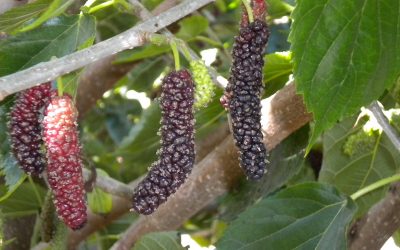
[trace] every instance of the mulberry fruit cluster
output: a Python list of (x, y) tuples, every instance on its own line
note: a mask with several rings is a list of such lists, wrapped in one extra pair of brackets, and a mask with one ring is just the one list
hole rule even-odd
[(195, 109), (200, 109), (204, 107), (211, 101), (214, 94), (215, 86), (213, 83), (207, 68), (202, 60), (195, 60), (190, 62), (190, 68), (193, 74), (193, 79), (196, 84), (195, 95), (195, 101), (194, 105)]
[(235, 144), (239, 149), (239, 155), (240, 164), (246, 175), (251, 179), (256, 180), (261, 178), (266, 170), (266, 162), (267, 152), (263, 142), (263, 135), (261, 131), (261, 102), (260, 97), (262, 89), (262, 71), (264, 63), (263, 58), (263, 54), (269, 35), (268, 27), (265, 22), (257, 19), (253, 22), (245, 25), (241, 27), (239, 35), (235, 39), (232, 55), (233, 59), (233, 64), (231, 68), (231, 74), (225, 95), (228, 100), (227, 104), (232, 120), (232, 127)]
[(87, 219), (85, 197), (84, 185), (82, 173), (82, 164), (77, 126), (77, 112), (70, 96), (66, 95), (62, 96), (58, 96), (54, 95), (45, 110), (45, 114), (43, 124), (43, 135), (47, 152), (47, 171), (49, 184), (53, 192), (54, 202), (58, 216), (62, 219), (67, 226), (75, 230), (83, 227)]
[(46, 165), (46, 159), (44, 153), (40, 150), (43, 144), (40, 119), (42, 114), (41, 112), (45, 106), (49, 101), (50, 97), (51, 87), (50, 83), (44, 83), (44, 84), (34, 87), (19, 93), (16, 98), (15, 103), (10, 113), (9, 131), (11, 142), (11, 149), (21, 168), (29, 175), (39, 175), (44, 169)]
[(162, 86), (162, 92), (160, 100), (160, 105), (162, 113), (161, 128), (161, 148), (157, 153), (159, 158), (152, 166), (147, 176), (138, 186), (135, 190), (133, 198), (133, 209), (139, 213), (147, 215), (152, 213), (157, 209), (160, 204), (164, 203), (171, 194), (175, 193), (178, 188), (183, 184), (192, 170), (195, 161), (194, 138), (194, 117), (193, 113), (194, 93), (194, 83), (190, 74), (187, 70), (181, 70), (176, 72), (172, 72), (163, 79)]

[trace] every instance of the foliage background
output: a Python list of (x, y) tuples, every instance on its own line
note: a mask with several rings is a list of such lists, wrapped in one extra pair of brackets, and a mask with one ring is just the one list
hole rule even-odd
[[(377, 99), (383, 104), (393, 125), (398, 127), (398, 82), (400, 63), (400, 2), (393, 0), (355, 1), (312, 0), (268, 0), (271, 36), (265, 55), (264, 79), (265, 89), (263, 99), (272, 96), (293, 78), (307, 108), (314, 116), (314, 121), (291, 135), (270, 152), (270, 172), (259, 182), (251, 183), (243, 178), (226, 194), (209, 204), (182, 225), (177, 231), (148, 234), (138, 241), (133, 249), (182, 249), (177, 232), (190, 235), (201, 246), (216, 245), (218, 249), (270, 249), (346, 249), (347, 230), (353, 221), (365, 215), (370, 208), (385, 196), (389, 186), (383, 186), (355, 200), (349, 196), (369, 185), (397, 174), (400, 166), (399, 153), (368, 112), (360, 114), (360, 108)], [(160, 80), (174, 65), (169, 46), (149, 45), (119, 53), (113, 63), (118, 66), (132, 65), (132, 69), (98, 100), (94, 106), (80, 116), (80, 131), (86, 167), (95, 166), (99, 175), (111, 177), (123, 183), (128, 183), (142, 176), (154, 160), (160, 139), (158, 134), (160, 115), (157, 99), (160, 93)], [(121, 33), (140, 21), (127, 1), (123, 0), (108, 1), (96, 0), (91, 7), (82, 7), (83, 1), (38, 0), (0, 15), (0, 31), (8, 35), (0, 41), (0, 76), (8, 75), (44, 61), (64, 56)], [(45, 223), (41, 215), (45, 209), (46, 186), (43, 180), (25, 176), (18, 168), (10, 152), (7, 131), (7, 114), (13, 102), (13, 95), (0, 103), (0, 166), (2, 175), (0, 204), (4, 246), (12, 248), (13, 244), (20, 244), (17, 238), (9, 237), (10, 227), (16, 227), (16, 221), (25, 220), (31, 227), (25, 247), (33, 247), (45, 239), (39, 232)], [(199, 55), (211, 54), (211, 66), (224, 78), (228, 79), (231, 59), (230, 52), (241, 14), (240, 0), (218, 0), (167, 28), (183, 40)], [(219, 132), (228, 123), (226, 113), (218, 102), (223, 89), (217, 89), (208, 106), (196, 111), (196, 140), (199, 145)], [(104, 228), (98, 230), (81, 244), (80, 249), (109, 249), (127, 228), (139, 218), (135, 213), (128, 213)], [(88, 195), (88, 203), (91, 211), (106, 216), (115, 205), (111, 195), (95, 187)], [(77, 96), (81, 70), (64, 76), (60, 79), (70, 94)], [(63, 225), (58, 225), (52, 244), (63, 245)], [(156, 8), (162, 0), (143, 0), (143, 5), (150, 10)], [(189, 62), (183, 60), (183, 65), (188, 66)]]

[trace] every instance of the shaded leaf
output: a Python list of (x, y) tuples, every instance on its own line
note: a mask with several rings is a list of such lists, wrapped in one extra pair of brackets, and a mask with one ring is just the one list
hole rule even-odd
[(289, 75), (292, 74), (293, 66), (291, 60), (292, 60), (290, 52), (278, 52), (264, 56), (265, 64), (263, 70), (263, 80), (265, 87), (265, 91), (264, 95), (267, 97), (273, 94), (278, 90), (282, 88), (289, 79)]
[(48, 7), (44, 13), (43, 13), (36, 19), (34, 21), (23, 27), (18, 31), (22, 32), (25, 32), (33, 29), (36, 28), (48, 20), (61, 14), (75, 1), (73, 0), (55, 0), (51, 2), (51, 3)]
[(268, 11), (268, 15), (267, 18), (274, 19), (279, 18), (283, 16), (287, 16), (288, 15), (293, 11), (294, 7), (284, 1), (280, 0), (267, 0)]
[(44, 61), (50, 60), (53, 56), (60, 57), (71, 53), (84, 44), (95, 35), (95, 21), (93, 17), (75, 15), (77, 16), (63, 16), (51, 19), (38, 29), (8, 37), (8, 38), (0, 41), (0, 76), (10, 74), (22, 69), (24, 69)]
[[(105, 214), (109, 213), (112, 209), (112, 195), (105, 192), (100, 189), (95, 187), (92, 192), (88, 192), (88, 203), (91, 210), (95, 213), (101, 214)], [(103, 176), (108, 177), (108, 173), (101, 169), (96, 169), (97, 175), (99, 176)]]
[(187, 248), (182, 247), (180, 243), (180, 239), (178, 233), (176, 232), (158, 232), (156, 233), (151, 233), (144, 236), (139, 239), (135, 245), (133, 249), (134, 250), (150, 250), (148, 249), (155, 250), (184, 250)]
[(396, 0), (351, 1), (343, 0), (324, 0), (316, 2), (311, 0), (299, 1), (292, 15), (294, 20), (290, 37), (292, 48), (294, 64), (294, 72), (298, 91), (304, 95), (304, 100), (308, 110), (314, 114), (315, 125), (310, 140), (309, 149), (322, 132), (331, 127), (338, 121), (357, 112), (361, 106), (366, 105), (375, 100), (388, 88), (393, 85), (400, 72), (400, 21), (399, 14), (400, 2)]
[(346, 249), (346, 228), (351, 221), (356, 208), (354, 203), (332, 187), (316, 183), (307, 183), (290, 187), (279, 192), (275, 195), (265, 198), (255, 205), (244, 212), (228, 228), (225, 234), (217, 244), (217, 249), (222, 250), (234, 249), (249, 250), (269, 249), (273, 250), (312, 249), (326, 250), (327, 249)]
[[(15, 191), (9, 198), (1, 202), (0, 204), (3, 214), (8, 217), (9, 216), (15, 217), (24, 216), (30, 214), (35, 214), (40, 209), (41, 205), (34, 191), (33, 186), (29, 183), (24, 183), (18, 187)], [(43, 200), (47, 192), (41, 187), (35, 184), (35, 189), (37, 190), (41, 200)], [(6, 187), (1, 185), (0, 189), (1, 193), (5, 193)]]
[[(365, 134), (365, 139), (369, 138), (373, 140), (364, 140), (359, 139), (355, 142), (349, 141), (356, 138), (350, 138), (360, 132), (364, 133), (362, 124), (354, 128), (356, 117), (345, 119), (323, 135), (324, 156), (319, 181), (332, 184), (345, 194), (350, 195), (364, 187), (369, 185), (379, 180), (393, 175), (399, 172), (400, 164), (400, 156), (397, 149), (391, 143), (387, 136), (378, 132), (369, 135)], [(367, 194), (356, 201), (359, 207), (359, 215), (367, 211), (372, 205), (380, 200), (386, 193), (388, 187), (384, 187)]]
[(202, 33), (206, 31), (209, 25), (208, 21), (205, 17), (196, 15), (195, 16), (191, 16), (186, 18), (179, 22), (180, 29), (176, 36), (182, 39), (186, 40), (190, 40), (194, 38)]
[(8, 33), (13, 31), (17, 29), (26, 22), (31, 19), (35, 17), (47, 9), (52, 1), (53, 0), (39, 0), (32, 3), (26, 4), (12, 9), (0, 15), (0, 31)]
[(268, 171), (260, 181), (252, 182), (245, 180), (239, 188), (239, 192), (235, 192), (231, 193), (226, 204), (223, 204), (228, 208), (224, 208), (223, 219), (228, 220), (232, 219), (242, 212), (249, 206), (253, 205), (257, 200), (270, 194), (285, 185), (301, 168), (304, 162), (304, 151), (307, 144), (308, 134), (308, 126), (305, 127), (291, 135), (270, 152)]
[(156, 56), (163, 54), (167, 52), (171, 49), (169, 45), (164, 45), (160, 46), (154, 45), (148, 45), (143, 48), (140, 48), (132, 50), (127, 50), (122, 52), (117, 55), (117, 60), (116, 58), (115, 63), (122, 63), (133, 62), (138, 60)]
[(145, 92), (151, 90), (154, 82), (164, 69), (165, 63), (161, 57), (157, 59), (144, 61), (137, 65), (125, 76), (120, 80), (116, 83), (120, 86), (125, 86), (129, 89), (132, 89), (138, 92)]

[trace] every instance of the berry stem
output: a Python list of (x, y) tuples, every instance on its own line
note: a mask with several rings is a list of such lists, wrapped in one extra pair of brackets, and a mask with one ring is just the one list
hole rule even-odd
[(149, 40), (151, 43), (155, 45), (160, 46), (164, 44), (168, 44), (169, 42), (169, 40), (167, 36), (159, 34), (151, 34)]
[(173, 54), (175, 63), (175, 70), (178, 71), (180, 70), (180, 57), (179, 52), (178, 50), (176, 41), (172, 40), (171, 39), (170, 44)]
[(366, 194), (384, 186), (394, 182), (400, 181), (400, 174), (399, 174), (386, 178), (382, 179), (363, 188), (359, 190), (350, 196), (353, 200), (356, 200)]
[(193, 61), (193, 57), (192, 57), (188, 47), (187, 45), (183, 40), (179, 40), (179, 46), (180, 46), (182, 50), (181, 50), (183, 53), (187, 61), (189, 62)]
[(62, 82), (62, 77), (59, 77), (57, 80), (57, 88), (58, 96), (63, 96), (64, 89), (63, 80)]
[(40, 195), (38, 190), (37, 189), (35, 184), (31, 176), (28, 176), (29, 183), (30, 183), (34, 192), (38, 202), (41, 207), (43, 206), (43, 202)]
[(91, 14), (104, 8), (111, 6), (115, 4), (115, 0), (109, 0), (111, 1), (104, 2), (93, 7), (88, 10), (88, 14)]
[(250, 23), (254, 22), (254, 18), (253, 11), (250, 5), (249, 0), (242, 0), (242, 2), (246, 9), (248, 17)]

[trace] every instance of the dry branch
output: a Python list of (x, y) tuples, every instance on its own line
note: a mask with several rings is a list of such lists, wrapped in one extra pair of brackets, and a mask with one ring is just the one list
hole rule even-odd
[(384, 244), (400, 227), (400, 183), (392, 185), (384, 199), (370, 209), (367, 214), (353, 225), (349, 233), (349, 250), (359, 250), (380, 249)]

